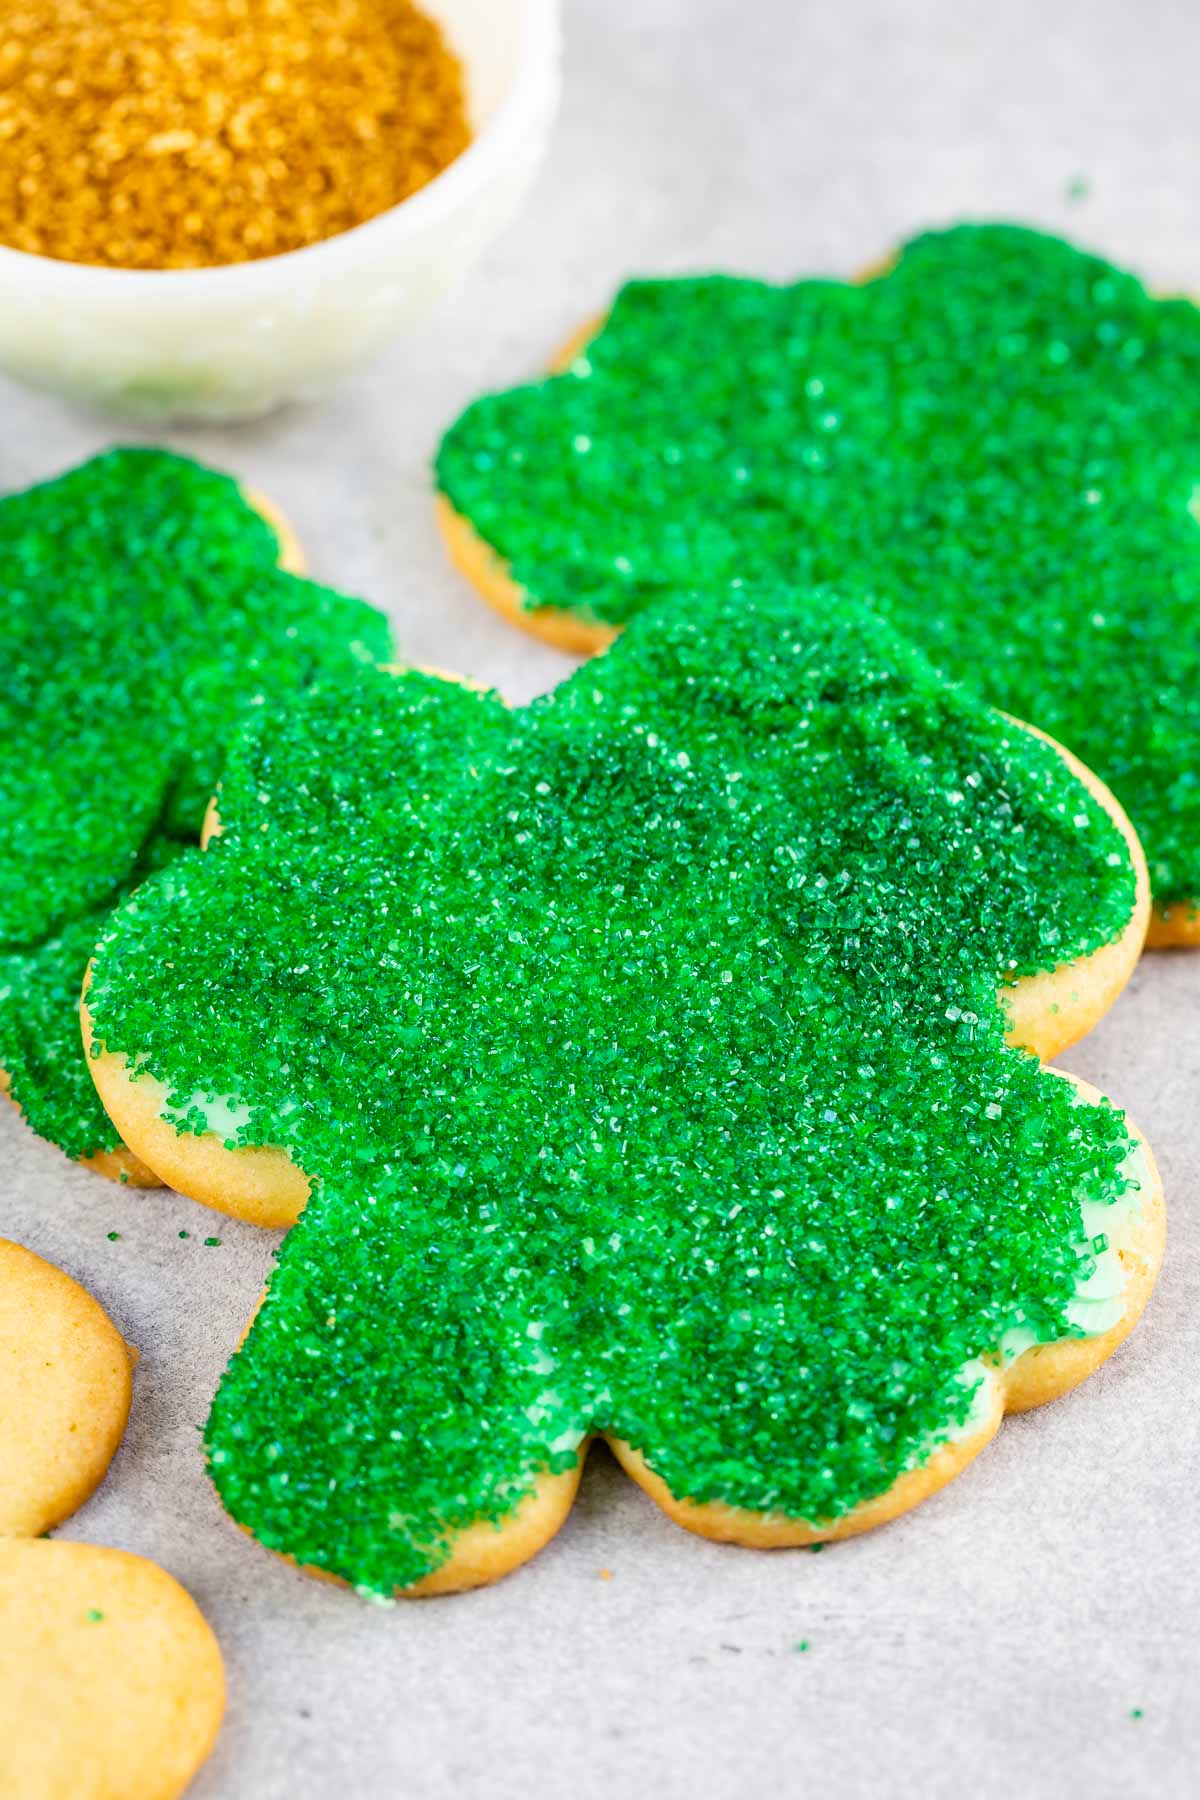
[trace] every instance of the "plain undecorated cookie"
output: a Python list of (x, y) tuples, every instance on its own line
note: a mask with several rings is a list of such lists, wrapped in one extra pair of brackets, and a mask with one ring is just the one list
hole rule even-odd
[(72, 1542), (14, 1541), (0, 1543), (0, 1791), (7, 1800), (172, 1800), (183, 1793), (214, 1744), (224, 1711), (225, 1689), (221, 1656), (213, 1633), (187, 1592), (158, 1566), (126, 1552)]
[(98, 1303), (69, 1276), (19, 1245), (0, 1239), (0, 1794), (7, 1800), (175, 1800), (212, 1748), (225, 1706), (221, 1656), (211, 1629), (181, 1586), (159, 1567), (130, 1553), (73, 1542), (49, 1541), (41, 1535), (76, 1511), (104, 1478), (130, 1412), (132, 1353)]
[(90, 1496), (105, 1474), (123, 1434), (130, 1409), (133, 1354), (98, 1303), (81, 1286), (57, 1268), (15, 1243), (0, 1239), (0, 1536), (38, 1536), (71, 1515)]

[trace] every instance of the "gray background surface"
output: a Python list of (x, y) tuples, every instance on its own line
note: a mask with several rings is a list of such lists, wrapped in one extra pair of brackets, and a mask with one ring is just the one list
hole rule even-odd
[[(1118, 1008), (1068, 1063), (1129, 1107), (1159, 1153), (1171, 1211), (1170, 1252), (1157, 1296), (1137, 1336), (1085, 1390), (1045, 1412), (1013, 1421), (963, 1480), (892, 1528), (825, 1553), (756, 1554), (711, 1546), (680, 1533), (596, 1454), (570, 1524), (536, 1563), (492, 1591), (381, 1610), (291, 1572), (233, 1529), (204, 1479), (197, 1436), (210, 1396), (262, 1284), (275, 1241), (170, 1195), (123, 1192), (68, 1164), (0, 1112), (0, 1227), (87, 1282), (142, 1354), (131, 1429), (105, 1486), (65, 1532), (154, 1556), (190, 1586), (218, 1632), (227, 1659), (231, 1709), (217, 1753), (194, 1787), (195, 1800), (590, 1796), (620, 1792), (718, 1800), (764, 1795), (1170, 1796), (1196, 1792), (1200, 1762), (1200, 1554), (1196, 1522), (1200, 1267), (1200, 954), (1146, 960)], [(426, 459), (440, 429), (475, 391), (531, 372), (626, 272), (722, 266), (768, 273), (850, 273), (916, 227), (968, 215), (1017, 217), (1066, 231), (1139, 268), (1156, 287), (1200, 289), (1200, 19), (1191, 0), (847, 1), (803, 7), (794, 0), (567, 0), (567, 91), (551, 161), (519, 226), (425, 326), (323, 408), (294, 411), (246, 431), (177, 433), (177, 445), (240, 471), (292, 514), (318, 574), (389, 607), (409, 656), (482, 677), (518, 700), (558, 680), (570, 663), (492, 618), (445, 565), (431, 523)], [(113, 426), (4, 387), (0, 484), (24, 485), (113, 440)]]

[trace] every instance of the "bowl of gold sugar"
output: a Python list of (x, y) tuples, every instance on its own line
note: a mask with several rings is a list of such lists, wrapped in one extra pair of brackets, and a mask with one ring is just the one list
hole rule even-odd
[(486, 248), (516, 212), (544, 156), (559, 92), (559, 0), (76, 0), (0, 0), (0, 367), (28, 382), (144, 420), (246, 418), (320, 392), (415, 320)]

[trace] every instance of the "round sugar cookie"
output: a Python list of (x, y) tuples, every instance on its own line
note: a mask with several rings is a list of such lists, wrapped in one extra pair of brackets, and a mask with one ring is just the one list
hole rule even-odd
[(121, 1438), (129, 1410), (133, 1354), (97, 1302), (72, 1278), (19, 1245), (0, 1239), (0, 1790), (8, 1800), (170, 1800), (183, 1791), (214, 1743), (224, 1708), (224, 1678), (217, 1642), (191, 1599), (165, 1571), (133, 1554), (41, 1536), (81, 1506), (102, 1480)]
[(0, 1239), (0, 1536), (39, 1536), (75, 1512), (101, 1482), (124, 1432), (131, 1404), (133, 1354), (98, 1303), (70, 1277), (18, 1244)]
[(214, 1744), (223, 1717), (225, 1692), (222, 1659), (211, 1629), (184, 1588), (155, 1564), (121, 1551), (72, 1542), (0, 1541), (0, 1789), (8, 1800), (172, 1800), (183, 1794)]

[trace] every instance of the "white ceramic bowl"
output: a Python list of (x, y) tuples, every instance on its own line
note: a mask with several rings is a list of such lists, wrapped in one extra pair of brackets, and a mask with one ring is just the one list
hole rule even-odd
[(191, 271), (131, 271), (75, 265), (0, 247), (0, 367), (30, 383), (137, 419), (221, 421), (260, 415), (289, 399), (317, 394), (425, 311), (443, 289), (477, 259), (518, 210), (546, 150), (560, 86), (559, 0), (423, 0), (463, 62), (473, 140), (465, 152), (426, 187), (384, 215), (317, 245), (257, 262)]

